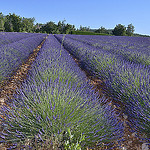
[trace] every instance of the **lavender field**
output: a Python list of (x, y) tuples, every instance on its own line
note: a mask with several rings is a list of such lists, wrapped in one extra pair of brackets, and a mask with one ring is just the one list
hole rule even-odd
[(4, 80), (4, 79), (9, 77), (13, 72), (14, 71), (28, 58), (29, 54), (33, 52), (33, 51), (44, 39), (46, 35), (40, 34), (28, 33), (30, 34), (24, 33), (10, 33), (0, 32), (0, 81)]
[[(17, 93), (8, 105), (10, 107), (2, 106), (0, 112), (1, 131), (0, 134), (0, 144), (8, 145), (10, 149), (16, 148), (35, 149), (54, 149), (77, 150), (89, 148), (94, 149), (96, 147), (100, 149), (122, 149), (122, 143), (126, 140), (124, 137), (124, 122), (120, 121), (119, 115), (123, 114), (127, 116), (132, 133), (135, 133), (142, 143), (150, 143), (150, 38), (142, 37), (125, 37), (81, 35), (52, 35), (50, 34), (40, 50), (36, 59), (33, 63), (27, 77), (22, 84), (21, 89), (17, 89)], [(46, 35), (42, 34), (0, 33), (0, 82), (17, 68), (41, 42)], [(99, 96), (95, 91), (92, 86), (84, 71), (104, 82), (107, 91), (103, 96)], [(116, 107), (122, 107), (120, 114), (116, 114), (115, 110), (110, 104), (111, 102), (106, 100), (109, 95), (115, 103)], [(79, 65), (75, 62), (73, 58), (78, 60)], [(123, 105), (117, 106), (121, 103)]]

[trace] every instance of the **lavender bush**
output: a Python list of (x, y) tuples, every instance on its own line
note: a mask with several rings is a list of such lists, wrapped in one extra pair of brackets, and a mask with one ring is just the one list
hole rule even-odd
[(18, 89), (18, 93), (12, 103), (8, 105), (12, 108), (3, 107), (1, 111), (1, 116), (7, 119), (1, 119), (1, 128), (3, 129), (1, 134), (2, 142), (7, 143), (13, 143), (14, 146), (31, 147), (37, 149), (43, 148), (46, 149), (58, 149), (56, 148), (73, 149), (77, 148), (84, 149), (87, 147), (94, 147), (97, 143), (101, 148), (103, 143), (108, 144), (121, 139), (123, 132), (123, 125), (118, 120), (111, 107), (107, 104), (102, 106), (101, 103), (107, 100), (104, 97), (99, 99), (97, 94), (93, 91), (91, 86), (86, 82), (86, 75), (82, 72), (74, 61), (53, 36), (49, 35), (40, 52), (32, 66), (32, 69), (29, 74), (27, 80), (23, 84), (22, 89)]

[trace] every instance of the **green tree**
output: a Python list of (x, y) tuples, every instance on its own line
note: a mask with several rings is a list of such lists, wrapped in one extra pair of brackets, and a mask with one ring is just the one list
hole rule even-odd
[(5, 29), (5, 31), (10, 32), (20, 32), (21, 30), (21, 20), (22, 20), (20, 16), (15, 15), (14, 12), (12, 15), (10, 12), (10, 14), (6, 16), (6, 20), (4, 25)]
[(38, 23), (36, 23), (36, 26), (35, 24), (33, 28), (36, 33), (38, 33), (42, 32), (41, 28), (43, 28), (41, 27), (45, 25), (44, 24)]
[(41, 28), (42, 33), (46, 33), (45, 32), (49, 34), (54, 34), (56, 32), (57, 28), (57, 25), (53, 22), (51, 21), (47, 23)]
[(66, 20), (64, 19), (63, 21), (59, 21), (57, 25), (57, 29), (60, 35), (61, 34), (65, 34), (66, 32), (65, 33), (66, 28), (65, 30), (66, 23), (65, 25)]
[(83, 27), (80, 25), (79, 31), (90, 31), (90, 27), (89, 26), (87, 27)]
[(65, 26), (64, 31), (65, 34), (72, 33), (70, 32), (75, 31), (75, 26), (73, 25), (71, 25), (67, 23)]
[(94, 31), (97, 33), (102, 33), (109, 34), (109, 33), (106, 28), (105, 29), (102, 25), (98, 30)]
[(13, 32), (13, 27), (12, 23), (10, 19), (10, 16), (8, 14), (5, 18), (5, 20), (4, 27), (6, 32)]
[(62, 26), (62, 22), (60, 20), (57, 24), (57, 34), (58, 34), (62, 33), (63, 29)]
[(127, 28), (126, 33), (128, 36), (132, 36), (134, 32), (134, 26), (131, 24), (129, 24)]
[(20, 32), (21, 30), (21, 22), (22, 18), (21, 17), (16, 15), (13, 13), (14, 14), (10, 14), (9, 17), (9, 18), (11, 22), (13, 27), (13, 31), (16, 32)]
[(2, 13), (1, 11), (0, 16), (0, 31), (4, 31), (5, 27), (4, 29), (5, 19), (5, 18), (3, 14)]
[(72, 33), (70, 32), (75, 30), (75, 26), (67, 23), (68, 24), (64, 23), (67, 21), (65, 20), (61, 21), (59, 21), (56, 25), (55, 23), (51, 21), (46, 24), (40, 28), (39, 25), (35, 25), (37, 26), (36, 32), (41, 32), (46, 33), (44, 32), (51, 34), (65, 34)]
[(34, 24), (35, 18), (34, 17), (32, 18), (24, 18), (23, 16), (21, 26), (21, 31), (24, 32), (33, 32), (34, 30)]
[(75, 26), (67, 23), (68, 24), (64, 23), (67, 21), (65, 20), (61, 21), (63, 22), (59, 21), (57, 25), (57, 31), (58, 29), (57, 33), (62, 34), (67, 34), (73, 32), (71, 31), (75, 31)]
[(117, 36), (122, 36), (126, 35), (126, 27), (123, 25), (120, 24), (116, 25), (117, 26), (113, 29), (112, 33)]

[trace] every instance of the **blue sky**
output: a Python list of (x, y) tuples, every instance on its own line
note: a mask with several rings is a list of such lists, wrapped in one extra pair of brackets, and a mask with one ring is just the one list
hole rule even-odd
[(101, 26), (103, 26), (108, 29), (109, 28), (113, 29), (117, 24), (122, 24), (126, 26), (131, 23), (135, 26), (135, 33), (145, 34), (150, 35), (150, 0), (0, 0), (0, 12), (1, 12), (5, 15), (6, 15), (10, 13), (14, 13), (19, 16), (24, 17), (30, 18), (31, 17), (35, 17), (37, 23), (45, 23), (51, 21), (55, 22), (56, 24), (59, 20), (61, 21), (65, 19), (67, 23), (74, 24), (78, 29), (80, 25), (85, 26), (89, 26), (93, 29), (98, 28)]

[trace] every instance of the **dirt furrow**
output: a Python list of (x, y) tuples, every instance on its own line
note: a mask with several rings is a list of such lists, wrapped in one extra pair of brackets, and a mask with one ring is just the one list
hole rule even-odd
[(13, 74), (9, 80), (2, 81), (4, 82), (2, 84), (1, 82), (0, 89), (1, 89), (0, 94), (0, 106), (7, 103), (8, 100), (13, 98), (13, 94), (14, 94), (16, 89), (19, 88), (20, 88), (21, 84), (26, 77), (28, 72), (30, 69), (33, 62), (36, 58), (37, 55), (45, 41), (47, 37), (46, 37), (37, 48), (33, 50), (33, 53), (29, 55), (28, 59), (24, 62), (23, 63), (15, 73), (13, 73)]

